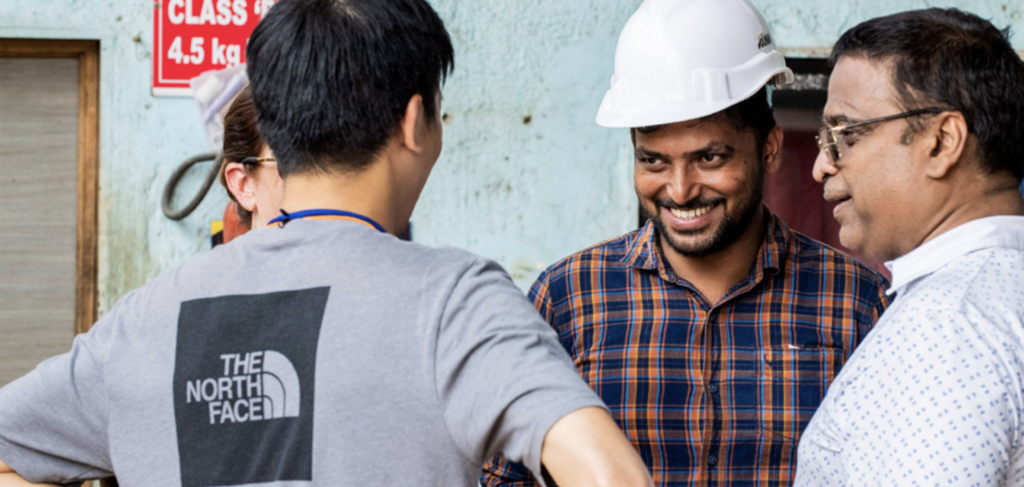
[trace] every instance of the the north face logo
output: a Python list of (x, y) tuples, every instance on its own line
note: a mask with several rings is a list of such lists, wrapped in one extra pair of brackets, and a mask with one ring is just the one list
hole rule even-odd
[(221, 354), (220, 359), (223, 363), (223, 372), (220, 376), (188, 381), (186, 388), (186, 403), (203, 402), (208, 403), (210, 424), (234, 423), (296, 417), (300, 415), (301, 386), (297, 372), (287, 357), (278, 352), (270, 350), (243, 354)]
[(280, 481), (312, 481), (313, 435), (316, 371), (319, 338), (329, 293), (329, 287), (256, 295), (227, 296), (183, 302), (179, 312), (173, 394), (182, 487), (199, 487), (245, 485)]

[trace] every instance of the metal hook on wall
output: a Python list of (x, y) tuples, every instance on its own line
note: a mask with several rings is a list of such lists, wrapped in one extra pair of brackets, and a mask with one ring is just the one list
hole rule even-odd
[[(190, 215), (199, 205), (208, 193), (213, 183), (217, 178), (224, 154), (220, 152), (211, 152), (193, 156), (182, 163), (171, 176), (164, 189), (162, 197), (162, 209), (165, 216), (174, 221), (179, 221)], [(194, 165), (211, 160), (214, 161), (213, 167), (209, 170), (199, 191), (182, 210), (174, 210), (171, 205), (176, 188), (184, 174)]]

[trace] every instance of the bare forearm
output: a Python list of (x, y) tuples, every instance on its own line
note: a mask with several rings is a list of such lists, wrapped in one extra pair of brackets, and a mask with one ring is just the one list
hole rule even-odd
[(27, 481), (17, 474), (12, 472), (13, 473), (0, 473), (0, 487), (15, 487), (38, 486), (44, 486), (59, 487), (52, 484), (35, 484)]
[(19, 475), (15, 473), (9, 466), (2, 461), (0, 461), (0, 487), (13, 487), (36, 486), (50, 486), (53, 484), (34, 484), (27, 481)]
[(648, 469), (638, 454), (609, 415), (601, 408), (584, 408), (568, 415), (555, 423), (545, 438), (542, 450), (542, 462), (554, 480), (562, 487), (590, 486), (625, 487), (649, 487), (653, 485)]

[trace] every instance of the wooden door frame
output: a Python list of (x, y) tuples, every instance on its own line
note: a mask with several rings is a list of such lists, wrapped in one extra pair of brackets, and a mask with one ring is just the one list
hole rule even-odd
[(83, 333), (89, 330), (97, 318), (98, 288), (98, 194), (99, 154), (99, 41), (92, 40), (6, 39), (0, 39), (0, 58), (73, 58), (79, 60), (79, 97), (77, 165), (78, 175), (77, 188), (75, 318), (75, 333)]

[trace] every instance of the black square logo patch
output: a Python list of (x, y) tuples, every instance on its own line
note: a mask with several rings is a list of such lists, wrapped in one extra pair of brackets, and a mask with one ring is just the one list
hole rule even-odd
[(182, 480), (182, 487), (227, 486), (282, 481), (311, 481), (315, 374), (318, 341), (329, 292), (329, 287), (258, 295), (228, 296), (191, 301), (182, 303), (179, 317), (173, 394)]

